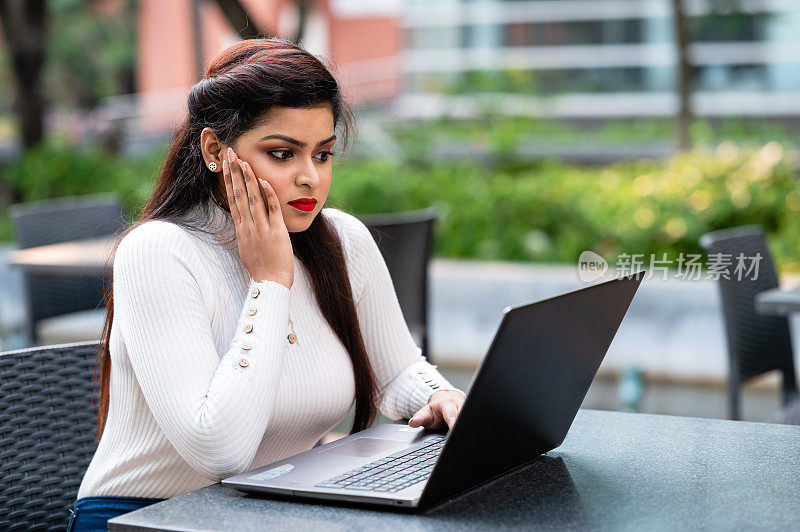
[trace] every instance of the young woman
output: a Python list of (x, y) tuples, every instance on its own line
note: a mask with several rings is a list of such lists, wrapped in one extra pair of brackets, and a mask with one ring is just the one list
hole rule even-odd
[(105, 530), (109, 518), (201, 487), (309, 449), (356, 406), (351, 433), (370, 427), (379, 409), (391, 419), (410, 418), (409, 425), (433, 428), (454, 423), (465, 395), (450, 385), (422, 355), (405, 324), (387, 268), (369, 231), (355, 216), (325, 205), (331, 183), (333, 150), (338, 125), (346, 142), (352, 119), (334, 78), (318, 59), (291, 43), (276, 39), (257, 39), (235, 43), (212, 60), (203, 79), (188, 94), (188, 116), (175, 134), (157, 183), (139, 219), (125, 233), (116, 250), (100, 359), (102, 363), (98, 447), (83, 479), (70, 520), (70, 530)]

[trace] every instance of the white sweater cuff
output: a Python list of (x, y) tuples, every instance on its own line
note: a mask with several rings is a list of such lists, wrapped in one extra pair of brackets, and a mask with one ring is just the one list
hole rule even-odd
[(409, 419), (428, 403), (429, 399), (435, 392), (445, 390), (463, 391), (455, 387), (441, 375), (436, 366), (429, 363), (424, 356), (420, 355), (417, 360), (405, 368), (386, 386), (381, 406), (381, 411), (392, 420)]

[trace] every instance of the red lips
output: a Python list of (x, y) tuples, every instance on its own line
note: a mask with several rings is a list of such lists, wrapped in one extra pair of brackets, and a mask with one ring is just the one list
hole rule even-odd
[(288, 202), (288, 204), (296, 208), (305, 212), (311, 211), (316, 207), (317, 200), (313, 198), (302, 198)]

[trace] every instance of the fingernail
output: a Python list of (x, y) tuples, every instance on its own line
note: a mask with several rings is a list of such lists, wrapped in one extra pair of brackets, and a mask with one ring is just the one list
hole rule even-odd
[(228, 158), (232, 164), (236, 159), (236, 156), (232, 149), (232, 148), (229, 147), (228, 150)]
[(262, 187), (262, 188), (266, 188), (266, 184), (267, 182), (265, 180), (258, 178), (259, 181)]

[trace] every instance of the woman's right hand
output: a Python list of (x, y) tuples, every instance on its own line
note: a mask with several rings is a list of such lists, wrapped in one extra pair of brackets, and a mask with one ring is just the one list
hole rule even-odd
[(291, 289), (294, 276), (294, 257), (289, 234), (283, 219), (279, 201), (273, 189), (266, 180), (257, 179), (248, 163), (239, 159), (232, 149), (228, 147), (226, 155), (223, 159), (223, 176), (227, 194), (228, 203), (235, 226), (240, 258), (252, 277), (258, 282), (266, 280), (277, 282)]

